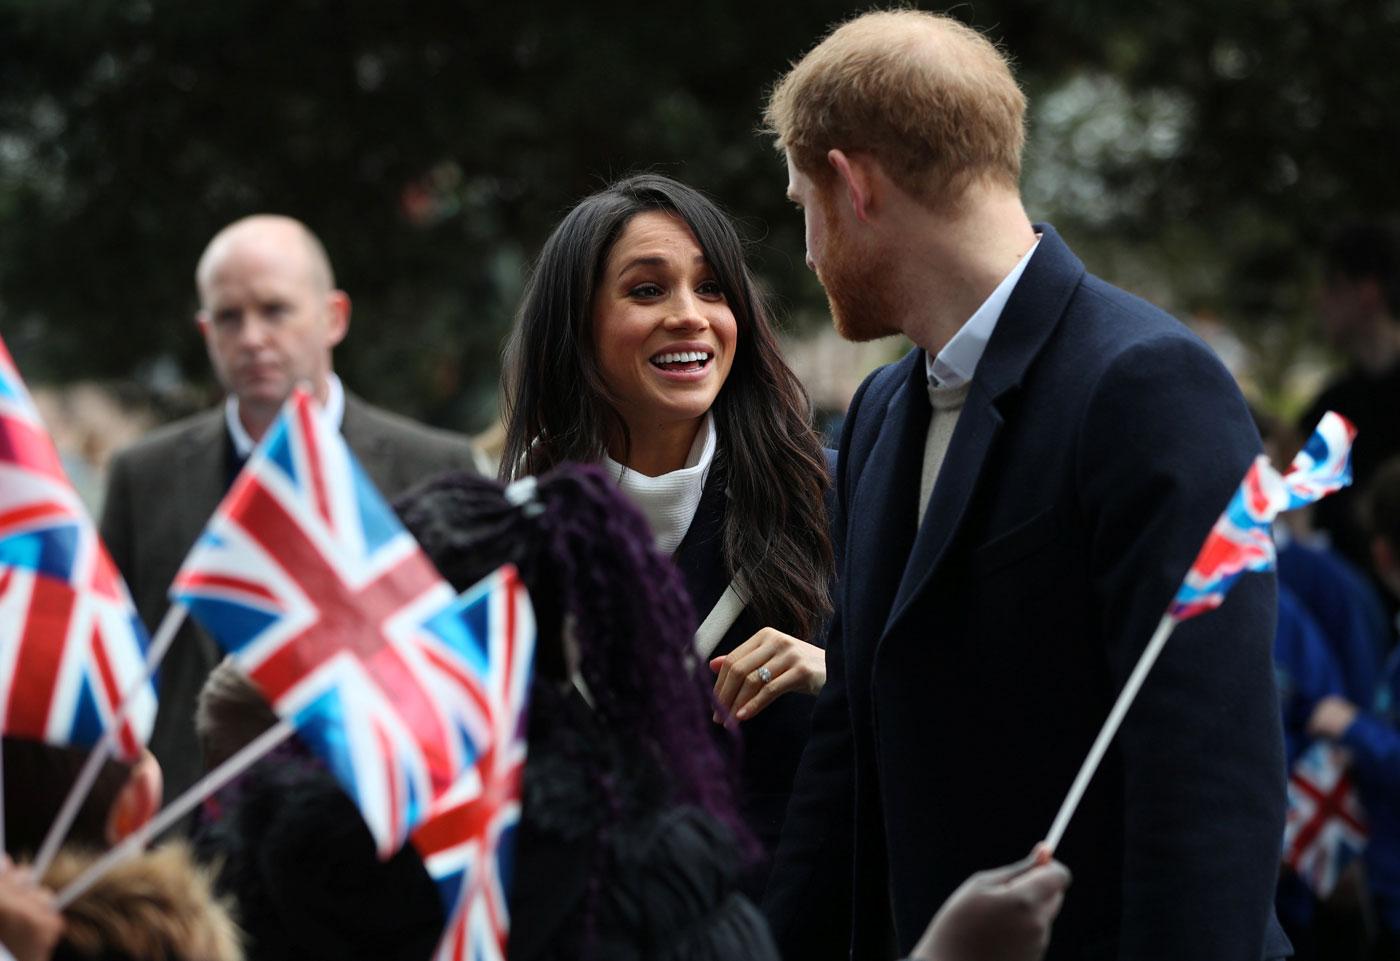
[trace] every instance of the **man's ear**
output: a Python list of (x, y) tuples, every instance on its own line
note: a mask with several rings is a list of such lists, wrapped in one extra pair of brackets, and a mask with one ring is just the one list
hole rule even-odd
[(105, 832), (109, 844), (115, 845), (150, 821), (160, 809), (163, 792), (163, 779), (161, 769), (153, 754), (147, 749), (133, 767), (129, 777), (118, 793), (109, 812)]
[(827, 161), (837, 174), (856, 219), (868, 224), (874, 207), (875, 177), (871, 158), (851, 156), (839, 149), (828, 150)]
[(194, 318), (196, 325), (203, 334), (207, 335), (210, 328), (210, 320), (208, 312), (204, 308), (195, 312)]
[(327, 306), (329, 319), (327, 347), (333, 347), (339, 344), (345, 337), (348, 332), (351, 312), (351, 302), (348, 294), (341, 290), (332, 290), (327, 295)]

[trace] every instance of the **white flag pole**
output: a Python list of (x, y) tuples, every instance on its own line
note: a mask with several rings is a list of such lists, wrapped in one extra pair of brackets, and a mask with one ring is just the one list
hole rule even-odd
[(49, 829), (34, 860), (33, 869), (36, 877), (43, 877), (88, 795), (104, 763), (111, 755), (123, 724), (142, 688), (150, 681), (187, 615), (187, 606), (177, 602), (168, 609), (148, 650), (142, 677), (124, 693), (114, 717), (100, 741), (93, 747)]
[(85, 892), (114, 866), (139, 852), (149, 840), (175, 823), (197, 805), (289, 738), (296, 730), (290, 721), (283, 719), (260, 735), (214, 769), (167, 806), (149, 822), (107, 852), (60, 892), (55, 899), (55, 905), (60, 911)]
[(1090, 781), (1127, 712), (1178, 621), (1169, 614), (1164, 614), (1123, 688), (1059, 810), (1045, 841), (1053, 855)]

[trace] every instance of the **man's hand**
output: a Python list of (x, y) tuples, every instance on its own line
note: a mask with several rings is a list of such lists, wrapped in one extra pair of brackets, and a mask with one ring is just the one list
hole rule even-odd
[(1307, 729), (1309, 734), (1333, 740), (1339, 740), (1355, 719), (1359, 710), (1356, 706), (1344, 698), (1337, 696), (1328, 696), (1318, 702), (1310, 718)]
[(62, 916), (54, 906), (52, 893), (36, 883), (28, 869), (14, 867), (4, 855), (0, 854), (0, 945), (11, 953), (17, 961), (48, 961), (62, 934), (63, 926)]
[(742, 721), (753, 717), (779, 696), (794, 690), (814, 695), (820, 692), (826, 680), (825, 653), (821, 648), (771, 628), (763, 628), (728, 654), (711, 659), (710, 668), (718, 674), (714, 692), (720, 706)]
[(917, 961), (1039, 961), (1049, 941), (1052, 923), (1059, 911), (1071, 878), (1066, 866), (1050, 859), (1049, 851), (1042, 847), (1029, 857), (1012, 865), (975, 874), (959, 887), (936, 914), (911, 957)]

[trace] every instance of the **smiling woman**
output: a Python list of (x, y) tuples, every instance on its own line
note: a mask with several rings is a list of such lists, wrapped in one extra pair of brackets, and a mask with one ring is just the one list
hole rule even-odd
[(543, 248), (526, 291), (506, 357), (506, 438), (503, 479), (545, 472), (566, 461), (601, 463), (649, 518), (658, 548), (677, 563), (699, 618), (696, 652), (716, 673), (716, 716), (742, 720), (742, 802), (747, 823), (769, 851), (775, 847), (815, 694), (825, 681), (824, 655), (817, 643), (829, 605), (833, 561), (824, 499), (829, 465), (811, 425), (807, 396), (781, 357), (766, 307), (745, 264), (742, 243), (727, 215), (699, 192), (662, 176), (630, 177), (580, 202), (561, 222)]
[(680, 217), (662, 210), (636, 214), (625, 227), (608, 255), (593, 303), (593, 337), (601, 373), (619, 415), (626, 423), (627, 433), (609, 439), (609, 456), (652, 478), (682, 467), (702, 422), (725, 383), (734, 360), (737, 324), (724, 292), (689, 226)]

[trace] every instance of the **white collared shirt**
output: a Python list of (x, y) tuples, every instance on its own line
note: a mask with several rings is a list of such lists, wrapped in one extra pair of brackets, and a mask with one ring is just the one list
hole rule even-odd
[(1040, 241), (1039, 234), (1035, 242), (982, 304), (941, 350), (935, 358), (926, 357), (927, 373), (930, 384), (936, 387), (957, 387), (970, 382), (1009, 298)]
[[(241, 422), (239, 415), (239, 405), (237, 395), (229, 394), (226, 398), (224, 407), (226, 425), (237, 455), (240, 459), (247, 459), (255, 447), (255, 443)], [(339, 433), (342, 426), (345, 406), (345, 398), (342, 384), (334, 373), (327, 373), (327, 397), (321, 412), (326, 424)]]

